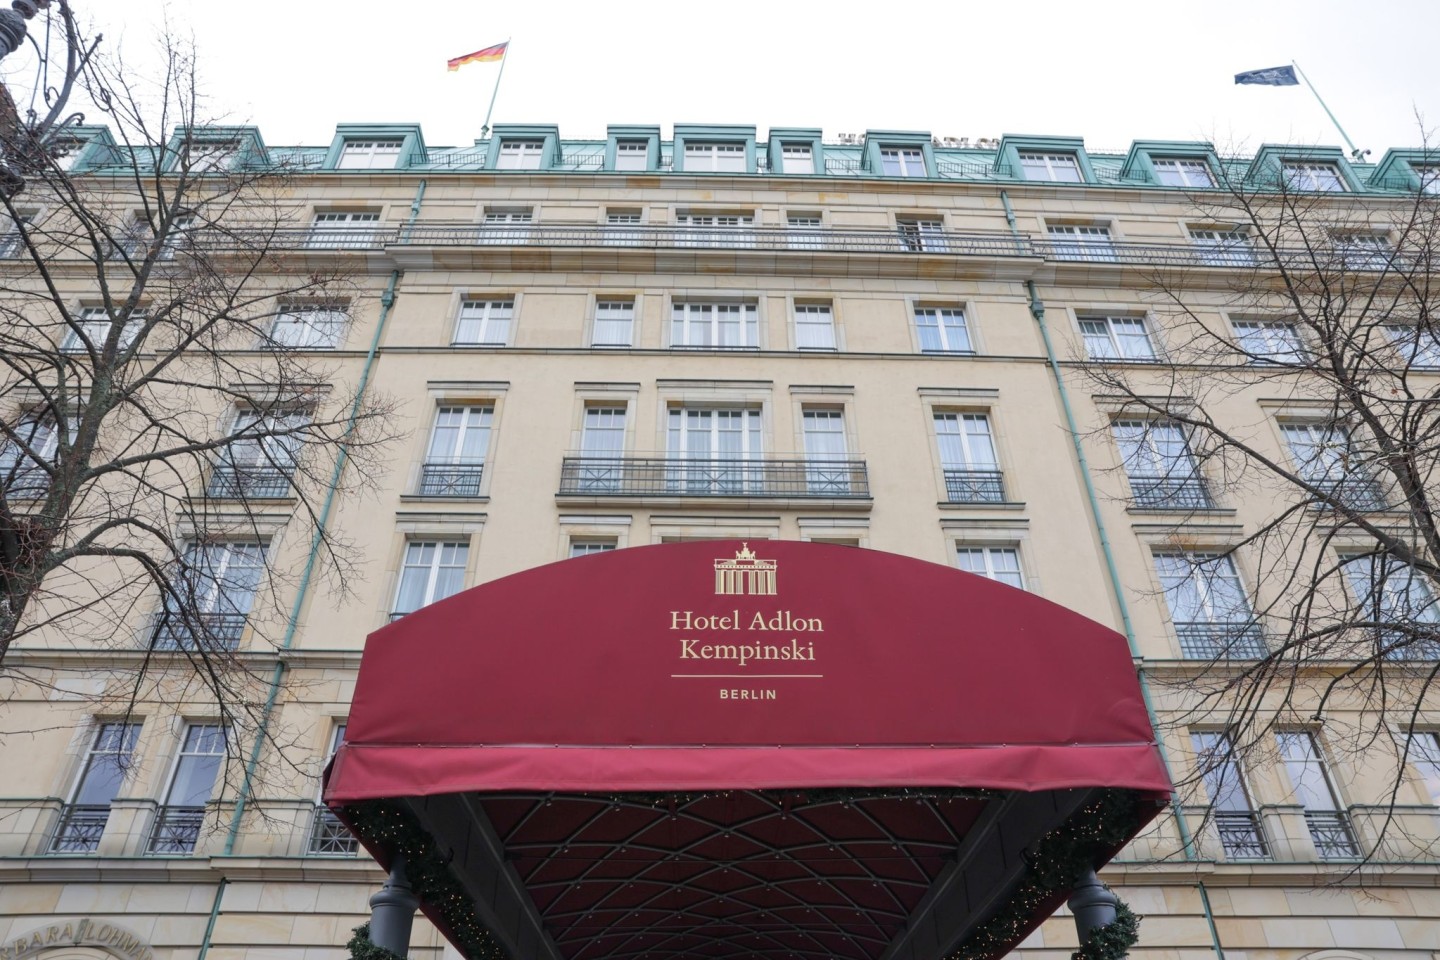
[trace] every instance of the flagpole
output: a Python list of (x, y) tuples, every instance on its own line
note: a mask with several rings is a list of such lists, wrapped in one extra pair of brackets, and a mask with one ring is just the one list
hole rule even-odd
[(490, 121), (503, 73), (510, 51), (509, 46), (512, 41), (508, 37), (505, 43), (505, 52), (501, 59), (501, 67), (497, 75), (497, 79), (492, 96), (482, 128), (482, 139), (487, 139), (490, 126)]
[(1340, 133), (1345, 142), (1350, 149), (1351, 157), (1358, 161), (1363, 159), (1362, 152), (1356, 148), (1334, 115), (1318, 93), (1296, 61), (1292, 60), (1292, 65), (1320, 104), (1322, 108)]

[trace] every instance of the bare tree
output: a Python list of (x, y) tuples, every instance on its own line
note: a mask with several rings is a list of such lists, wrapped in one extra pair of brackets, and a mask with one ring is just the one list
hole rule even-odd
[[(1298, 164), (1257, 171), (1238, 161), (1221, 165), (1216, 189), (1193, 192), (1195, 243), (1147, 276), (1163, 344), (1163, 364), (1136, 364), (1090, 359), (1083, 368), (1116, 417), (1102, 428), (1119, 446), (1134, 505), (1177, 514), (1170, 546), (1156, 561), (1189, 668), (1174, 681), (1175, 723), (1213, 728), (1196, 779), (1209, 778), (1210, 793), (1234, 761), (1296, 763), (1313, 742), (1390, 787), (1355, 841), (1369, 857), (1391, 842), (1403, 846), (1404, 763), (1440, 761), (1432, 725), (1440, 700), (1435, 684), (1440, 662), (1440, 290), (1434, 286), (1440, 251), (1440, 201), (1430, 183), (1393, 184), (1389, 191), (1347, 192), (1337, 165)], [(1240, 507), (1243, 532), (1221, 544), (1196, 545), (1193, 513), (1217, 506)]]

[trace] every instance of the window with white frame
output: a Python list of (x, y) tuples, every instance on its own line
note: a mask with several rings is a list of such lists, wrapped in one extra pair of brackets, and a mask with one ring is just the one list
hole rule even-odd
[(959, 307), (945, 307), (917, 305), (914, 309), (914, 316), (921, 353), (947, 353), (970, 354), (975, 352), (971, 339), (964, 310)]
[(569, 543), (569, 558), (574, 558), (612, 552), (617, 548), (617, 541), (613, 538), (572, 538)]
[(792, 214), (787, 217), (786, 223), (787, 233), (785, 242), (788, 248), (796, 250), (812, 250), (823, 249), (825, 245), (825, 237), (822, 231), (822, 219), (819, 215), (805, 214)]
[(1425, 328), (1409, 325), (1389, 325), (1384, 328), (1387, 336), (1404, 358), (1407, 366), (1416, 369), (1440, 369), (1440, 334), (1435, 327)]
[(272, 323), (266, 345), (288, 347), (303, 350), (331, 350), (339, 348), (349, 321), (345, 307), (338, 304), (282, 304)]
[(897, 226), (902, 248), (909, 252), (945, 252), (948, 247), (944, 231), (943, 221), (932, 219), (897, 218)]
[(1215, 181), (1207, 161), (1203, 159), (1174, 157), (1152, 157), (1151, 162), (1161, 185), (1186, 188), (1211, 188), (1215, 186)]
[(685, 172), (747, 172), (746, 147), (745, 143), (723, 142), (687, 142), (684, 147), (683, 158)]
[(31, 208), (29, 210), (17, 210), (13, 218), (0, 217), (4, 222), (4, 230), (0, 237), (0, 259), (13, 259), (26, 254), (25, 234), (29, 234), (39, 213)]
[(1086, 316), (1078, 318), (1088, 357), (1097, 360), (1154, 360), (1157, 355), (1145, 319), (1141, 317), (1109, 316)]
[(1295, 191), (1330, 192), (1343, 192), (1347, 189), (1339, 168), (1336, 164), (1328, 162), (1309, 162), (1293, 160), (1284, 160), (1281, 165), (1284, 184), (1287, 189)]
[(1296, 366), (1304, 363), (1308, 358), (1296, 323), (1283, 321), (1238, 320), (1232, 322), (1237, 347), (1251, 364), (1266, 364)]
[(1017, 548), (1006, 546), (975, 546), (956, 544), (956, 559), (959, 569), (1024, 590), (1024, 581)]
[(463, 588), (469, 545), (464, 541), (412, 541), (407, 543), (392, 613), (394, 619), (460, 592)]
[(344, 141), (336, 166), (337, 169), (394, 169), (399, 161), (403, 141), (399, 139), (385, 138), (383, 139), (357, 139)]
[(837, 347), (832, 307), (831, 303), (809, 303), (797, 302), (794, 306), (796, 348), (800, 350), (833, 350)]
[(757, 306), (754, 302), (735, 303), (696, 301), (682, 301), (672, 304), (671, 347), (706, 347), (724, 349), (758, 348), (758, 325)]
[(812, 145), (804, 142), (782, 142), (781, 149), (783, 168), (782, 172), (786, 174), (815, 174), (815, 168)]
[(545, 142), (541, 139), (502, 139), (496, 165), (496, 169), (540, 169)]
[(380, 236), (379, 224), (380, 214), (374, 211), (341, 211), (316, 213), (306, 243), (307, 247), (332, 249), (367, 248), (376, 244)]
[(505, 346), (508, 342), (514, 310), (514, 299), (508, 298), (466, 299), (461, 301), (453, 343), (459, 345)]
[(606, 212), (605, 225), (602, 236), (603, 243), (607, 245), (638, 245), (646, 238), (642, 228), (643, 218), (639, 210), (610, 210)]
[(1255, 622), (1247, 596), (1231, 557), (1223, 552), (1156, 552), (1154, 561), (1171, 619), (1180, 641), (1182, 656), (1188, 659), (1246, 658), (1262, 656), (1264, 651), (1259, 628)]
[(649, 161), (648, 157), (649, 145), (648, 140), (640, 139), (621, 139), (616, 141), (615, 171), (643, 171), (649, 169)]
[[(114, 325), (110, 311), (100, 306), (87, 306), (80, 309), (76, 320), (79, 329), (69, 328), (60, 348), (63, 353), (85, 353), (88, 345), (97, 352), (102, 351)], [(126, 315), (117, 340), (117, 352), (128, 349), (144, 325), (146, 314), (145, 308), (138, 308)]]
[(625, 474), (625, 464), (622, 459), (625, 449), (627, 408), (624, 404), (606, 403), (594, 403), (585, 405), (581, 426), (579, 462), (573, 465), (575, 486), (582, 492), (619, 493)]
[(1051, 254), (1058, 259), (1092, 261), (1101, 262), (1116, 262), (1117, 256), (1108, 227), (1099, 225), (1052, 224), (1046, 227), (1051, 243)]
[(1349, 585), (1359, 607), (1359, 617), (1377, 625), (1377, 636), (1384, 656), (1390, 659), (1409, 660), (1440, 660), (1440, 604), (1427, 577), (1412, 566), (1386, 555), (1367, 554), (1345, 558), (1343, 566)]
[[(59, 451), (61, 428), (57, 418), (38, 412), (26, 412), (12, 428), (14, 436), (6, 438), (0, 446), (0, 489), (6, 498), (28, 499), (42, 497), (49, 488), (50, 480), (49, 468), (54, 465)], [(69, 421), (65, 424), (70, 440), (74, 438), (75, 422)]]
[(802, 433), (806, 467), (806, 493), (818, 496), (842, 496), (851, 493), (851, 470), (848, 460), (848, 447), (843, 407), (808, 406), (802, 407)]
[(1124, 419), (1113, 422), (1112, 427), (1136, 507), (1177, 510), (1204, 509), (1213, 505), (1181, 425), (1172, 421), (1145, 419)]
[(207, 488), (208, 496), (220, 498), (277, 498), (290, 496), (291, 483), (310, 418), (309, 412), (301, 410), (263, 411), (243, 408), (237, 412), (230, 433), (234, 439), (223, 447)]
[(106, 722), (99, 724), (81, 765), (79, 773), (49, 844), (49, 852), (56, 854), (94, 853), (98, 849), (112, 804), (134, 769), (134, 754), (141, 727), (139, 722)]
[(922, 148), (916, 147), (881, 146), (879, 151), (884, 175), (899, 177), (924, 177), (928, 176)]
[(490, 405), (446, 405), (437, 409), (425, 460), (422, 466), (419, 493), (423, 496), (448, 496), (475, 497), (481, 495), (484, 465), (489, 449), (494, 408)]
[(1005, 500), (1002, 474), (999, 469), (989, 416), (980, 412), (934, 411), (933, 421), (946, 491), (946, 500), (953, 503), (1001, 502)]
[(1366, 454), (1355, 443), (1348, 429), (1344, 425), (1326, 422), (1307, 421), (1281, 423), (1281, 432), (1300, 479), (1353, 510), (1380, 510), (1386, 506), (1384, 494), (1373, 474)]
[(152, 640), (152, 649), (179, 650), (206, 647), (232, 651), (240, 640), (265, 570), (266, 544), (252, 541), (194, 542), (187, 545), (170, 581)]
[(1270, 855), (1268, 843), (1246, 787), (1243, 771), (1229, 736), (1222, 732), (1198, 731), (1191, 734), (1192, 745), (1201, 777), (1210, 806), (1210, 811), (1226, 857), (1230, 859), (1268, 859)]
[(1084, 181), (1076, 155), (1068, 153), (1021, 152), (1019, 157), (1024, 179), (1029, 180), (1075, 183)]
[[(317, 799), (306, 849), (307, 856), (355, 856), (359, 844), (354, 835), (324, 803)], [(328, 765), (346, 739), (347, 723), (339, 722), (333, 729), (322, 769)]]
[(221, 172), (230, 168), (239, 156), (239, 143), (232, 140), (226, 141), (206, 141), (190, 142), (184, 146), (188, 153), (188, 159), (181, 166), (188, 164), (189, 173)]
[(708, 214), (682, 213), (677, 215), (676, 223), (680, 230), (675, 242), (680, 246), (725, 247), (747, 248), (755, 246), (754, 215), (736, 214)]
[(1276, 734), (1280, 754), (1291, 788), (1294, 800), (1302, 807), (1312, 841), (1320, 860), (1357, 858), (1359, 851), (1348, 816), (1341, 806), (1331, 777), (1313, 734), (1308, 731), (1280, 731)]
[(162, 805), (156, 812), (145, 852), (154, 855), (187, 855), (193, 852), (201, 835), (207, 805), (212, 799), (217, 776), (226, 759), (226, 729), (220, 724), (192, 723), (186, 726)]
[(1440, 195), (1440, 164), (1419, 164), (1411, 163), (1412, 169), (1420, 181), (1421, 192), (1430, 195)]
[(484, 211), (478, 242), (485, 245), (512, 245), (529, 243), (533, 236), (533, 211), (529, 209), (491, 209)]
[(1382, 270), (1388, 267), (1392, 260), (1392, 251), (1387, 237), (1382, 234), (1367, 232), (1338, 232), (1333, 235), (1335, 251), (1343, 267), (1354, 270)]
[(1200, 251), (1201, 263), (1212, 266), (1238, 266), (1253, 265), (1256, 261), (1254, 248), (1244, 230), (1236, 229), (1192, 226), (1188, 228), (1191, 241)]
[(177, 214), (171, 219), (156, 255), (156, 260), (173, 260), (178, 253), (191, 247), (199, 220), (195, 214)]
[(47, 150), (59, 170), (64, 171), (72, 170), (83, 152), (87, 141), (68, 138), (59, 138), (47, 145)]
[(697, 495), (733, 495), (763, 491), (765, 480), (763, 463), (762, 419), (760, 407), (671, 406), (668, 410), (666, 484), (670, 492)]
[(599, 347), (630, 347), (633, 342), (635, 303), (634, 299), (606, 299), (596, 301), (595, 314), (592, 332), (592, 345)]
[(1406, 740), (1406, 759), (1420, 774), (1426, 791), (1433, 804), (1440, 805), (1440, 732), (1431, 730), (1413, 732)]

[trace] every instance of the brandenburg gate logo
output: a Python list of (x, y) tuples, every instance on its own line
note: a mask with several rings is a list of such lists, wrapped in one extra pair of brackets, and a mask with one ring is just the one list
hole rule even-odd
[(716, 595), (776, 595), (776, 560), (761, 560), (744, 542), (741, 550), (736, 552), (734, 559), (716, 558), (714, 562)]

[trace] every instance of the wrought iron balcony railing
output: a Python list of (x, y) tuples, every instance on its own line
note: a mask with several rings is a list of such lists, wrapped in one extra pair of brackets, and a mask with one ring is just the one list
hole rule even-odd
[(64, 808), (49, 846), (49, 852), (53, 854), (92, 853), (98, 849), (110, 812), (109, 805), (85, 805), (71, 804)]
[(428, 461), (422, 465), (418, 493), (423, 496), (448, 497), (480, 497), (484, 464), (482, 460), (460, 459), (443, 461)]
[(49, 492), (51, 477), (45, 469), (30, 461), (4, 467), (0, 465), (0, 481), (3, 485), (4, 496), (9, 499), (42, 499)]
[(356, 839), (334, 813), (322, 806), (316, 808), (307, 842), (306, 853), (313, 856), (355, 856), (359, 844)]
[(1174, 510), (1209, 509), (1214, 505), (1204, 480), (1199, 477), (1149, 477), (1131, 476), (1130, 483), (1135, 506), (1145, 508)]
[(978, 470), (954, 468), (945, 468), (944, 473), (947, 501), (953, 503), (1002, 503), (1005, 499), (1002, 470)]
[(1304, 816), (1318, 856), (1323, 860), (1336, 860), (1353, 859), (1359, 857), (1359, 849), (1348, 814), (1343, 811), (1307, 811)]
[(278, 499), (290, 496), (292, 471), (271, 465), (243, 466), (228, 464), (217, 464), (213, 471), (207, 489), (207, 495), (212, 498), (227, 499)]
[(1258, 659), (1266, 655), (1262, 629), (1258, 624), (1246, 622), (1176, 622), (1175, 627), (1180, 643), (1182, 656), (1187, 659)]
[(563, 458), (559, 496), (645, 496), (869, 499), (870, 495), (866, 465), (864, 460), (842, 459), (754, 457), (748, 458), (632, 457), (594, 457), (572, 456)]
[(190, 650), (202, 648), (220, 650), (234, 650), (242, 636), (248, 615), (241, 613), (206, 613), (192, 614), (187, 618), (177, 613), (166, 612), (162, 614), (153, 634), (151, 648), (157, 650)]
[[(1361, 475), (1351, 475), (1335, 479), (1318, 479), (1310, 481), (1343, 506), (1355, 511), (1384, 511), (1390, 506), (1381, 485), (1372, 477)], [(1318, 501), (1313, 505), (1317, 509), (1332, 509), (1330, 504)]]
[(1271, 855), (1266, 837), (1258, 814), (1252, 811), (1215, 811), (1213, 815), (1223, 852), (1228, 859), (1270, 859)]
[(153, 855), (181, 855), (193, 853), (203, 825), (205, 811), (204, 807), (182, 806), (164, 806), (157, 812), (147, 845), (146, 852)]

